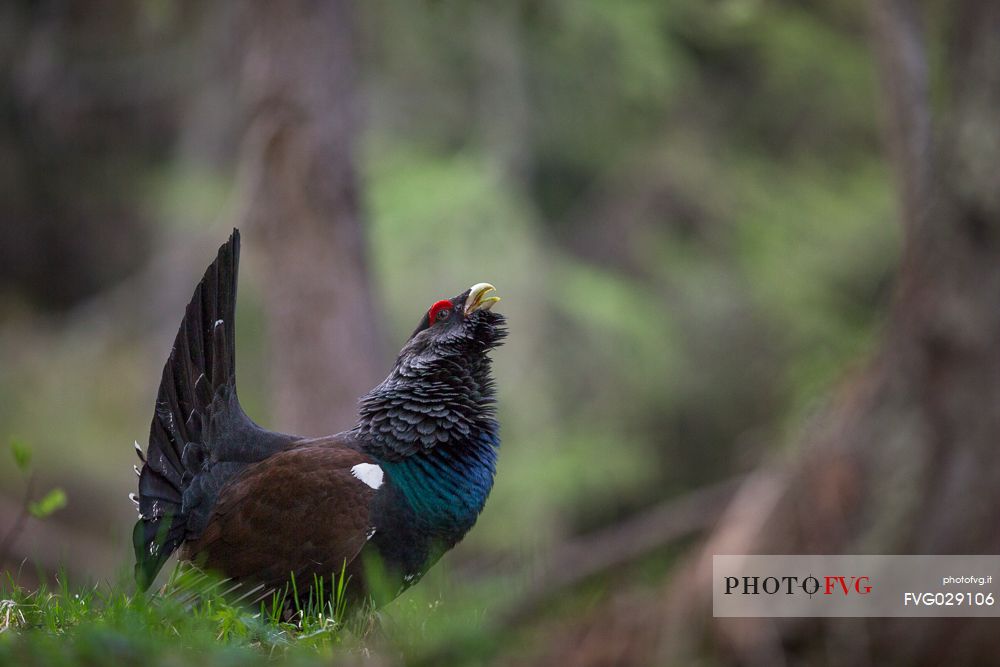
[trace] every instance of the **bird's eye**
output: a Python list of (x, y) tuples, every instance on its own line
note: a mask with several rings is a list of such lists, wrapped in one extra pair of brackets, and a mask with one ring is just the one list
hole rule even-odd
[(431, 326), (440, 321), (448, 319), (452, 313), (453, 307), (453, 303), (448, 300), (442, 300), (435, 303), (429, 310), (426, 318), (427, 326)]

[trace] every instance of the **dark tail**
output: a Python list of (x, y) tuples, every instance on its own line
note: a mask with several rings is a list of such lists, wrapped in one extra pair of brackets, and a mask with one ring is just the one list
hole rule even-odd
[(239, 230), (234, 230), (228, 242), (220, 248), (216, 259), (208, 268), (189, 303), (162, 374), (145, 458), (137, 451), (144, 464), (140, 472), (137, 499), (140, 518), (133, 531), (133, 543), (136, 557), (135, 576), (140, 589), (147, 588), (170, 555), (186, 539), (188, 519), (184, 501), (185, 492), (204, 461), (209, 409), (215, 397), (224, 394), (235, 399), (234, 322), (240, 242)]

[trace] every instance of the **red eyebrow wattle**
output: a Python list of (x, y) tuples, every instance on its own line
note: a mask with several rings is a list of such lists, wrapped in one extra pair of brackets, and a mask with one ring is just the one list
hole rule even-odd
[(428, 310), (429, 319), (429, 323), (433, 325), (439, 312), (445, 309), (449, 309), (453, 307), (453, 303), (449, 300), (439, 300)]

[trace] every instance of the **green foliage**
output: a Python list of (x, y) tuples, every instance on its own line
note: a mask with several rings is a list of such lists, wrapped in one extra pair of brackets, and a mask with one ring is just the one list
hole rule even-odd
[(0, 559), (6, 558), (8, 549), (17, 539), (24, 528), (26, 519), (30, 515), (38, 519), (44, 519), (65, 506), (67, 501), (66, 493), (60, 488), (55, 488), (46, 493), (40, 500), (32, 500), (35, 478), (30, 471), (32, 455), (32, 450), (27, 444), (18, 439), (11, 439), (11, 450), (15, 465), (19, 474), (26, 479), (26, 492), (22, 499), (20, 511), (11, 526), (0, 526)]
[(17, 469), (22, 473), (26, 473), (30, 467), (31, 457), (31, 450), (25, 443), (17, 439), (12, 439), (10, 446), (12, 455)]
[(65, 492), (59, 488), (55, 488), (46, 493), (41, 500), (30, 502), (28, 506), (29, 512), (36, 518), (42, 519), (50, 515), (56, 511), (66, 506), (67, 500)]

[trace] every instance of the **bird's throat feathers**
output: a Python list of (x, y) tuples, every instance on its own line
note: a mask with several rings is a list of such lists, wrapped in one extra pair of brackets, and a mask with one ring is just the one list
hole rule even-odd
[(499, 429), (495, 413), (495, 391), (488, 351), (502, 339), (501, 319), (497, 318), (497, 335), (485, 345), (467, 346), (428, 346), (414, 350), (405, 347), (390, 375), (362, 399), (357, 434), (364, 450), (376, 459), (409, 502), (419, 520), (435, 528), (464, 533), (475, 521), (492, 487), (499, 441)]

